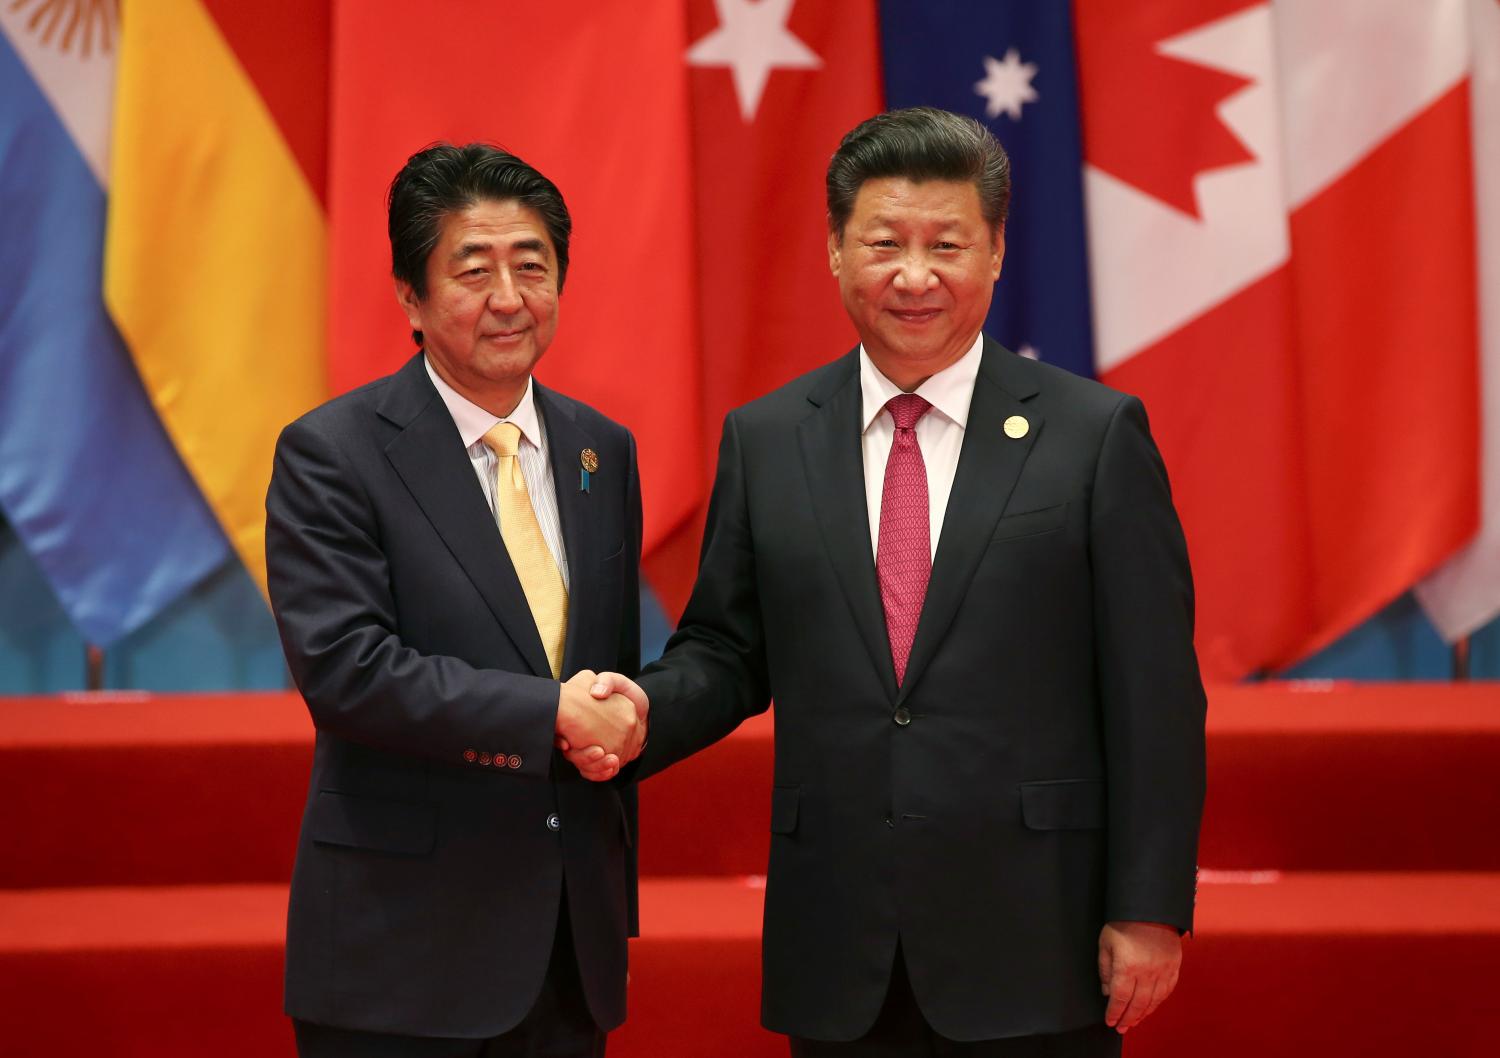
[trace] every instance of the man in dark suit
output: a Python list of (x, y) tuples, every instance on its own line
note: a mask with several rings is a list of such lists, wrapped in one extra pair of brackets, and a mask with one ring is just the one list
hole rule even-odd
[(636, 668), (641, 510), (634, 443), (627, 430), (530, 377), (554, 334), (572, 224), (558, 188), (527, 163), (495, 147), (435, 145), (412, 156), (390, 187), (389, 226), (397, 293), (421, 351), (396, 373), (323, 405), (286, 428), (279, 441), (267, 504), (270, 592), (288, 662), (317, 728), (314, 762), (290, 896), (285, 999), (303, 1056), (597, 1056), (625, 1012), (626, 938), (635, 928), (634, 792), (588, 783), (553, 750), (558, 739), (627, 761), (640, 749), (645, 715), (622, 696), (597, 701), (587, 693), (596, 668)]
[[(641, 778), (713, 742), (775, 698), (776, 726), (764, 940), (763, 1022), (792, 1037), (792, 1055), (1105, 1055), (1172, 990), (1194, 903), (1196, 845), (1204, 783), (1204, 698), (1192, 644), (1192, 589), (1185, 544), (1140, 401), (1009, 352), (980, 333), (1003, 257), (1010, 166), (998, 143), (974, 120), (926, 108), (877, 115), (846, 135), (828, 169), (829, 258), (861, 347), (727, 416), (696, 585), (676, 635), (638, 682), (605, 676), (607, 685), (652, 703), (652, 738), (634, 773)], [(581, 763), (597, 779), (615, 771), (609, 760)]]

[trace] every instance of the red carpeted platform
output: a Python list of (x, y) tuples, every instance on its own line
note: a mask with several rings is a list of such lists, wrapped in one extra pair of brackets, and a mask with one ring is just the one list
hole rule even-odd
[[(1476, 872), (1259, 874), (1208, 882), (1202, 889), (1200, 930), (1188, 945), (1188, 968), (1179, 995), (1130, 1039), (1132, 1054), (1264, 1058), (1268, 1055), (1373, 1055), (1474, 1058), (1493, 1054), (1494, 966), (1500, 963), (1500, 875)], [(123, 1058), (213, 1054), (221, 1058), (290, 1055), (290, 1032), (279, 1012), (280, 943), (286, 891), (279, 884), (12, 891), (0, 894), (0, 1035), (7, 1054), (21, 1056), (91, 1055), (107, 1039), (106, 1053)], [(631, 1021), (611, 1041), (612, 1058), (783, 1055), (784, 1042), (758, 1028), (758, 943), (762, 891), (754, 879), (648, 879), (642, 890), (643, 937), (632, 949)]]
[[(0, 705), (0, 803), (13, 806), (0, 887), (88, 884), (156, 884), (286, 880), (289, 876), (310, 758), (312, 728), (300, 700), (292, 693), (183, 696), (112, 695), (6, 699)], [(1202, 841), (1202, 863), (1223, 868), (1500, 870), (1500, 842), (1473, 840), (1474, 831), (1500, 833), (1500, 785), (1492, 777), (1500, 757), (1500, 690), (1491, 685), (1372, 685), (1319, 683), (1215, 688), (1209, 715), (1209, 795)], [(751, 719), (724, 742), (643, 786), (642, 867), (647, 874), (752, 874), (764, 871), (768, 841), (772, 717)], [(1432, 815), (1451, 816), (1457, 806), (1465, 826), (1446, 825)], [(223, 813), (185, 810), (184, 801), (223, 808)]]
[(1500, 687), (1495, 684), (1364, 684), (1317, 682), (1228, 686), (1211, 690), (1208, 729), (1208, 790), (1199, 862), (1217, 868), (1275, 867), (1306, 870), (1377, 870), (1396, 869), (1500, 871), (1500, 841), (1478, 839), (1478, 834), (1500, 834)]
[[(1500, 690), (1495, 687), (1314, 685), (1223, 687), (1210, 695), (1210, 801), (1204, 830), (1200, 921), (1179, 995), (1129, 1041), (1134, 1056), (1430, 1055), (1442, 1058), (1488, 1054), (1500, 949), (1500, 803)], [(289, 1029), (278, 1011), (285, 888), (306, 781), (312, 728), (294, 695), (128, 696), (0, 700), (0, 788), (8, 823), (0, 880), (0, 1049), (7, 1055), (291, 1055)], [(772, 721), (756, 718), (721, 745), (644, 786), (642, 793), (643, 937), (632, 947), (632, 1021), (611, 1040), (611, 1058), (783, 1055), (784, 1043), (757, 1027), (760, 885), (766, 844)]]
[[(280, 884), (71, 888), (0, 891), (0, 1054), (35, 1058), (103, 1054), (125, 1058), (292, 1056), (291, 1031), (280, 1011), (281, 956), (287, 890)], [(757, 879), (649, 879), (642, 888), (643, 938), (632, 945), (632, 1025), (611, 1040), (610, 1056), (782, 1055), (786, 1044), (759, 1027), (759, 937), (763, 887)]]
[(125, 885), (287, 881), (290, 876), (311, 761), (313, 728), (302, 700), (291, 693), (249, 693), (226, 695), (174, 695), (112, 694), (0, 699), (0, 804), (11, 806), (5, 856), (0, 859), (0, 886)]

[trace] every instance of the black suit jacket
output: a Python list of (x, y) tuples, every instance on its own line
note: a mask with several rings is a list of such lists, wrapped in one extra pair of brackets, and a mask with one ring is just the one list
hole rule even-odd
[[(899, 936), (918, 1003), (937, 1032), (959, 1041), (1062, 1031), (1101, 1021), (1104, 1007), (1096, 967), (1098, 933), (1106, 920), (1147, 920), (1190, 928), (1204, 771), (1204, 698), (1192, 645), (1192, 591), (1186, 548), (1140, 401), (986, 342), (957, 471), (905, 682), (896, 687), (870, 543), (861, 454), (861, 395), (856, 351), (730, 414), (726, 421), (697, 582), (678, 632), (641, 680), (652, 700), (651, 737), (637, 773), (646, 776), (721, 736), (776, 699), (775, 764), (764, 938), (763, 1021), (774, 1030), (814, 1039), (853, 1039), (869, 1029), (881, 1005)], [(1026, 434), (1013, 439), (1002, 426), (1011, 415), (1025, 418)]]
[[(586, 782), (552, 750), (558, 691), (530, 611), (456, 427), (417, 355), (395, 374), (334, 400), (286, 427), (278, 442), (267, 506), (267, 551), (271, 597), (289, 665), (317, 728), (314, 762), (290, 895), (285, 1002), (290, 1015), (328, 1025), (402, 1034), (485, 1038), (506, 1031), (530, 1010), (547, 968), (564, 880), (586, 1000), (600, 1027), (610, 1029), (624, 1018), (627, 933), (636, 932), (633, 792)], [(547, 435), (571, 580), (563, 670), (636, 668), (639, 658), (638, 576), (641, 516), (635, 449), (629, 432), (581, 404), (537, 384), (534, 395)], [(585, 447), (600, 457), (587, 494), (580, 489), (579, 459)]]

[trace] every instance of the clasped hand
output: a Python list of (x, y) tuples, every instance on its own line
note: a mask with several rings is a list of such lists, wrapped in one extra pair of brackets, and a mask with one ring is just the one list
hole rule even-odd
[(614, 777), (624, 765), (639, 755), (646, 738), (649, 703), (644, 691), (629, 678), (613, 673), (596, 673), (591, 670), (582, 670), (561, 685), (555, 739), (555, 744), (584, 777), (592, 781), (603, 781)]

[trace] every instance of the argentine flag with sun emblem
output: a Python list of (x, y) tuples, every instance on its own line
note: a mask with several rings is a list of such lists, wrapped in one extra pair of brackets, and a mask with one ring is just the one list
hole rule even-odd
[(101, 295), (109, 174), (111, 119), (119, 30), (114, 3), (6, 0), (0, 7), (0, 202), (4, 236), (0, 241), (0, 510), (45, 576), (79, 632), (94, 644), (107, 647), (144, 624), (228, 558), (228, 543), (164, 429)]

